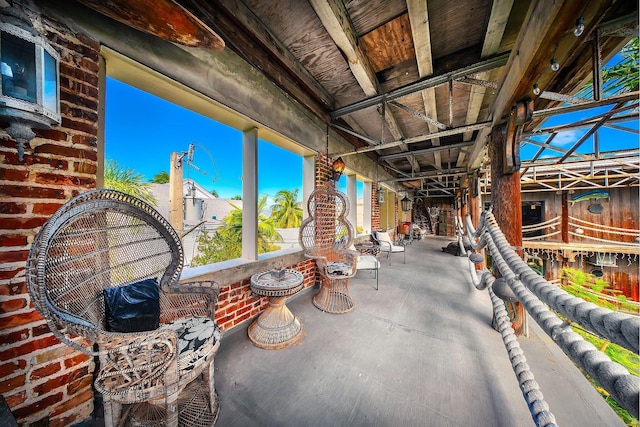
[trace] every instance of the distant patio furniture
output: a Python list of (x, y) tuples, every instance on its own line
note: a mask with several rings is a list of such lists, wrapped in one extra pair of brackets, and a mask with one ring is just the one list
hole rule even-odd
[(312, 192), (307, 203), (308, 211), (310, 216), (304, 220), (299, 233), (299, 240), (306, 256), (315, 260), (321, 279), (321, 286), (319, 291), (313, 298), (314, 305), (321, 310), (330, 313), (344, 313), (354, 309), (354, 304), (348, 289), (349, 279), (356, 273), (358, 252), (347, 249), (353, 242), (353, 227), (346, 218), (349, 211), (349, 205), (346, 196), (335, 189), (333, 181), (328, 181), (325, 185)]
[(256, 346), (266, 349), (283, 349), (297, 342), (302, 334), (302, 325), (299, 319), (290, 312), (285, 303), (287, 298), (301, 290), (304, 285), (303, 276), (300, 272), (289, 269), (276, 269), (254, 274), (251, 278), (251, 289), (255, 294), (269, 297), (269, 305), (263, 312), (248, 328), (248, 335), (250, 339)]
[(43, 316), (52, 332), (60, 341), (85, 354), (100, 358), (94, 384), (103, 397), (105, 423), (107, 427), (128, 423), (132, 425), (214, 425), (218, 416), (219, 402), (214, 385), (214, 357), (220, 345), (221, 332), (214, 320), (214, 310), (219, 290), (214, 282), (179, 283), (183, 262), (183, 251), (178, 235), (165, 219), (148, 204), (134, 197), (113, 190), (92, 190), (71, 199), (50, 218), (35, 238), (27, 262), (28, 291), (36, 308)]
[(391, 265), (391, 260), (390, 255), (393, 253), (403, 253), (403, 263), (406, 263), (406, 254), (404, 246), (395, 244), (391, 238), (388, 232), (377, 231), (373, 231), (372, 235), (374, 239), (380, 246), (380, 251), (387, 253), (387, 258), (389, 262), (389, 265)]
[(371, 270), (374, 272), (374, 276), (376, 280), (376, 290), (379, 290), (379, 274), (380, 262), (377, 257), (380, 251), (379, 246), (372, 243), (366, 243), (353, 246), (351, 247), (359, 253), (357, 260), (357, 270)]

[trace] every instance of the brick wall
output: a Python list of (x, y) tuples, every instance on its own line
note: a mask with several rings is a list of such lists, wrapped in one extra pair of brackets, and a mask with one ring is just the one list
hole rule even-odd
[(379, 183), (376, 181), (372, 187), (371, 195), (372, 199), (371, 201), (372, 205), (371, 212), (371, 227), (372, 231), (380, 230), (380, 206), (378, 202), (378, 193)]
[(42, 424), (53, 426), (65, 426), (87, 419), (93, 410), (92, 375), (94, 367), (91, 359), (61, 343), (52, 335), (42, 317), (33, 308), (26, 288), (25, 275), (25, 262), (34, 236), (50, 215), (73, 196), (94, 187), (97, 168), (98, 68), (99, 45), (80, 34), (72, 34), (60, 24), (27, 11), (37, 29), (46, 37), (61, 56), (60, 71), (62, 124), (51, 129), (37, 131), (37, 135), (26, 148), (23, 162), (17, 161), (16, 142), (0, 129), (0, 392), (6, 399), (14, 415), (21, 425)]
[(332, 174), (331, 166), (332, 164), (326, 153), (320, 153), (316, 156), (315, 169), (315, 184), (314, 188), (318, 188), (324, 185), (325, 182), (331, 178)]
[[(264, 297), (253, 294), (250, 288), (250, 278), (237, 283), (221, 287), (220, 292), (215, 310), (215, 319), (222, 331), (227, 331), (239, 325), (248, 320), (252, 320), (264, 310), (268, 303), (268, 297)], [(303, 274), (304, 286), (303, 290), (315, 284), (315, 264), (313, 260), (306, 260), (295, 265), (284, 267), (286, 268), (293, 269)]]

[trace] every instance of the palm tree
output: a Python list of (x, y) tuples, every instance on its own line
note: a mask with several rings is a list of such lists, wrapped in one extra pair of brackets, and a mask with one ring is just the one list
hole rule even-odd
[(157, 173), (156, 173), (151, 180), (152, 183), (159, 184), (166, 184), (170, 182), (170, 176), (168, 172), (166, 171), (161, 171)]
[[(603, 92), (606, 96), (611, 96), (638, 90), (640, 73), (640, 49), (638, 36), (628, 42), (622, 49), (620, 53), (621, 60), (613, 65), (603, 68), (602, 72)], [(593, 80), (590, 80), (576, 95), (580, 97), (593, 97)]]
[[(198, 239), (198, 255), (194, 256), (190, 266), (204, 265), (240, 257), (242, 250), (242, 210), (234, 205), (230, 204), (234, 207), (224, 219), (225, 224), (221, 227), (213, 234), (205, 232)], [(267, 203), (266, 196), (262, 196), (259, 201), (258, 206), (258, 253), (264, 253), (273, 251), (280, 248), (272, 243), (283, 240), (281, 236), (277, 233), (276, 228), (271, 218), (266, 217)]]
[(272, 207), (271, 217), (274, 221), (275, 225), (280, 228), (297, 228), (301, 226), (303, 214), (301, 204), (297, 200), (299, 189), (296, 189), (292, 191), (286, 190), (282, 190), (277, 193), (274, 200), (275, 203)]
[(153, 205), (156, 205), (156, 200), (150, 191), (150, 183), (146, 182), (143, 175), (136, 172), (133, 168), (129, 169), (122, 167), (114, 160), (108, 160), (105, 165), (104, 186), (106, 188), (120, 191), (139, 198)]

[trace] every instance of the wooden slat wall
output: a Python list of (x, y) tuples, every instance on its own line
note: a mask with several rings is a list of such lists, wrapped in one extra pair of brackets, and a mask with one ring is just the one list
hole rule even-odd
[[(575, 203), (574, 206), (569, 206), (569, 215), (576, 218), (602, 225), (640, 230), (639, 196), (638, 188), (609, 188), (610, 200), (597, 200), (604, 208), (602, 214), (593, 214), (587, 210), (592, 201), (589, 200)], [(617, 267), (603, 267), (604, 279), (611, 284), (612, 288), (622, 291), (624, 295), (637, 301), (639, 297), (638, 293), (639, 271), (638, 256), (618, 255)], [(522, 202), (544, 201), (544, 221), (562, 215), (561, 195), (549, 192), (539, 193), (522, 193)], [(551, 279), (559, 277), (562, 265), (558, 262), (552, 263), (545, 261), (546, 278)], [(584, 260), (580, 267), (580, 257), (577, 257), (576, 262), (569, 263), (567, 267), (584, 269), (588, 273), (595, 267)], [(613, 239), (612, 234), (595, 233), (585, 229), (584, 233), (602, 239)], [(635, 242), (635, 237), (618, 235), (615, 239), (622, 242)], [(570, 242), (594, 242), (586, 239), (573, 236), (569, 236)], [(569, 200), (576, 196), (587, 192), (589, 190), (578, 190), (573, 194), (569, 195)], [(556, 236), (556, 241), (560, 241), (560, 237)], [(576, 231), (573, 227), (571, 231)]]

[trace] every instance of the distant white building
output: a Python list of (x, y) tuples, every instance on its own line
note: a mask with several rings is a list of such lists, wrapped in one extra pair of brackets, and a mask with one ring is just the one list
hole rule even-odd
[[(200, 185), (188, 177), (183, 182), (183, 207), (184, 233), (188, 233), (183, 237), (182, 241), (185, 254), (185, 266), (190, 265), (191, 261), (197, 250), (197, 240), (202, 231), (215, 231), (224, 224), (224, 218), (235, 208), (242, 209), (242, 201), (215, 197)], [(168, 220), (170, 211), (169, 184), (151, 184), (150, 190), (157, 201), (156, 208), (160, 214)]]

